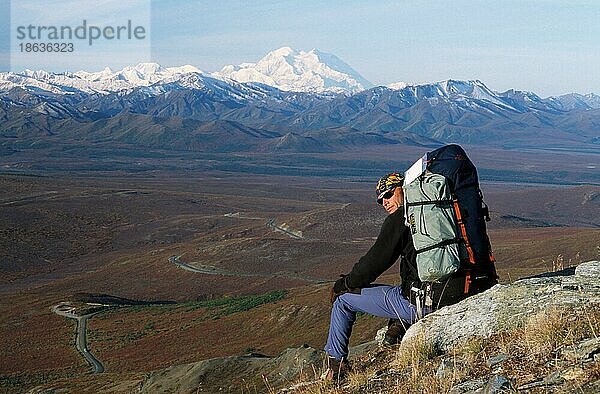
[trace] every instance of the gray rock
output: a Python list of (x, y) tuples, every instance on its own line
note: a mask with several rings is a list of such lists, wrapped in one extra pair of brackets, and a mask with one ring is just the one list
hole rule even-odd
[(324, 356), (322, 351), (305, 346), (300, 348), (287, 349), (278, 357), (265, 360), (265, 364), (263, 368), (266, 371), (265, 376), (269, 377), (271, 382), (290, 381), (296, 378), (303, 372), (310, 371), (312, 366), (320, 367)]
[(600, 355), (600, 338), (593, 338), (591, 339), (587, 339), (581, 342), (574, 346), (567, 347), (561, 351), (561, 355), (567, 359), (574, 362), (581, 361), (592, 361)]
[(528, 383), (518, 387), (517, 390), (521, 391), (521, 390), (525, 391), (526, 390), (530, 390), (537, 387), (547, 386), (547, 385), (543, 380), (539, 380), (529, 383)]
[(476, 379), (461, 383), (455, 386), (450, 389), (449, 394), (461, 394), (472, 393), (483, 388), (487, 382), (482, 379)]
[(179, 365), (166, 369), (153, 372), (141, 385), (139, 393), (174, 392), (181, 393), (202, 392), (237, 391), (242, 387), (249, 390), (254, 387), (264, 389), (266, 381), (273, 385), (280, 385), (297, 379), (302, 373), (313, 374), (313, 367), (317, 370), (322, 367), (323, 351), (304, 346), (299, 348), (288, 349), (279, 356), (273, 358), (263, 357), (235, 356), (211, 359), (189, 364)]
[(548, 309), (555, 306), (579, 306), (593, 304), (600, 304), (600, 261), (591, 261), (582, 264), (574, 269), (570, 268), (559, 272), (545, 274), (519, 280), (511, 284), (505, 285), (499, 284), (484, 292), (473, 296), (456, 304), (442, 308), (427, 316), (409, 328), (403, 339), (403, 343), (423, 333), (426, 339), (432, 341), (440, 350), (447, 350), (473, 336), (488, 337), (495, 333), (519, 326), (531, 315)]
[(544, 385), (556, 385), (561, 384), (564, 382), (564, 378), (562, 376), (563, 371), (556, 371), (546, 376), (543, 380)]
[(512, 391), (513, 387), (510, 381), (504, 377), (500, 375), (495, 375), (488, 381), (482, 391), (483, 394), (491, 394), (506, 393)]
[(363, 343), (359, 345), (352, 347), (349, 348), (349, 353), (348, 357), (351, 359), (359, 355), (361, 355), (374, 350), (378, 348), (380, 344), (378, 342), (374, 341), (370, 341), (370, 342)]
[(492, 368), (497, 365), (507, 360), (508, 356), (505, 354), (499, 354), (501, 355), (496, 355), (498, 356), (491, 357), (486, 361), (486, 365), (490, 368)]
[(563, 384), (568, 380), (572, 380), (576, 376), (583, 376), (585, 373), (582, 368), (570, 366), (572, 367), (562, 368), (553, 372), (541, 379), (522, 385), (517, 388), (519, 390), (530, 390), (537, 387), (545, 387), (548, 393), (549, 386), (558, 386)]

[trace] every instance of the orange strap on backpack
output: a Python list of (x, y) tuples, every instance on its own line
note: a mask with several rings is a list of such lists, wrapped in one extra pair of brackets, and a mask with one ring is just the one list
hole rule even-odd
[[(464, 224), (458, 203), (458, 201), (455, 197), (453, 200), (453, 206), (455, 214), (457, 220), (457, 224), (460, 230), (462, 239), (464, 240), (470, 264), (475, 264), (475, 260), (473, 251), (467, 236), (466, 229)], [(472, 281), (470, 269), (466, 269), (464, 292), (466, 295), (470, 289), (470, 285)]]
[(453, 200), (453, 206), (457, 220), (457, 224), (460, 230), (462, 239), (464, 240), (470, 263), (475, 265), (475, 260), (472, 248), (468, 239), (465, 226), (461, 216), (460, 209), (458, 203), (458, 201), (455, 197)]
[(466, 271), (465, 280), (464, 290), (464, 294), (468, 294), (470, 289), (470, 285), (472, 281), (471, 276), (471, 271), (470, 269)]

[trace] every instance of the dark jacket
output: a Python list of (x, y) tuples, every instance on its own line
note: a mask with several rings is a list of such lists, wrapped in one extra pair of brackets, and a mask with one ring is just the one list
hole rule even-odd
[(403, 207), (399, 207), (395, 212), (386, 217), (376, 241), (366, 254), (355, 264), (346, 279), (347, 286), (351, 288), (360, 288), (368, 286), (378, 277), (395, 263), (400, 256), (400, 274), (402, 281), (402, 294), (408, 298), (411, 286), (420, 286), (416, 265), (416, 254), (409, 228), (405, 224)]
[[(384, 222), (376, 241), (366, 254), (354, 265), (350, 273), (346, 276), (345, 281), (346, 286), (352, 289), (357, 289), (369, 286), (400, 257), (400, 270), (402, 294), (414, 304), (413, 295), (410, 291), (411, 287), (423, 288), (424, 284), (419, 280), (416, 262), (416, 253), (412, 240), (410, 230), (405, 224), (403, 207), (399, 207), (397, 211), (387, 217)], [(464, 269), (460, 269), (448, 279), (441, 283), (432, 283), (432, 295), (434, 308), (453, 304), (469, 296), (485, 290), (497, 283), (497, 278), (492, 264), (493, 273), (480, 277), (474, 277), (468, 290), (465, 294), (465, 277), (466, 273)]]

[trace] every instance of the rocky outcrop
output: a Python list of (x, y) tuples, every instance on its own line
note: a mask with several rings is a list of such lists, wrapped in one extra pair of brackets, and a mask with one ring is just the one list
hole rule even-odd
[[(292, 392), (296, 389), (292, 383), (301, 382), (299, 387), (315, 383), (315, 379), (319, 377), (323, 367), (324, 351), (305, 345), (298, 348), (288, 348), (276, 358), (254, 353), (242, 356), (235, 356), (216, 358), (183, 365), (179, 365), (150, 373), (140, 385), (138, 393), (174, 392), (181, 393), (213, 392), (269, 392), (272, 388), (289, 387)], [(350, 356), (355, 357), (377, 348), (377, 343), (372, 341), (350, 349)]]
[(176, 393), (217, 392), (239, 392), (239, 390), (253, 392), (269, 392), (269, 388), (281, 386), (288, 382), (297, 380), (302, 375), (313, 379), (314, 371), (318, 371), (322, 366), (322, 351), (306, 346), (298, 348), (288, 349), (278, 356), (273, 358), (259, 354), (253, 354), (210, 359), (194, 363), (174, 366), (166, 369), (153, 372), (141, 384), (138, 392), (143, 393), (171, 392)]
[(405, 342), (418, 335), (423, 335), (441, 350), (449, 350), (452, 346), (465, 342), (469, 337), (478, 336), (486, 338), (497, 332), (509, 330), (522, 324), (529, 316), (553, 307), (582, 307), (593, 304), (600, 304), (600, 261), (590, 261), (576, 267), (523, 279), (507, 285), (499, 284), (480, 294), (471, 297), (457, 304), (442, 308), (424, 318), (409, 328), (403, 340)]

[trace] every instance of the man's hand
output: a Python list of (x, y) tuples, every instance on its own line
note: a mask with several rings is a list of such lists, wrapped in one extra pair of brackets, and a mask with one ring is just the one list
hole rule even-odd
[(330, 294), (330, 300), (332, 304), (334, 303), (337, 297), (341, 295), (350, 291), (352, 290), (347, 286), (346, 281), (346, 275), (340, 275), (340, 278), (336, 281), (331, 289)]

